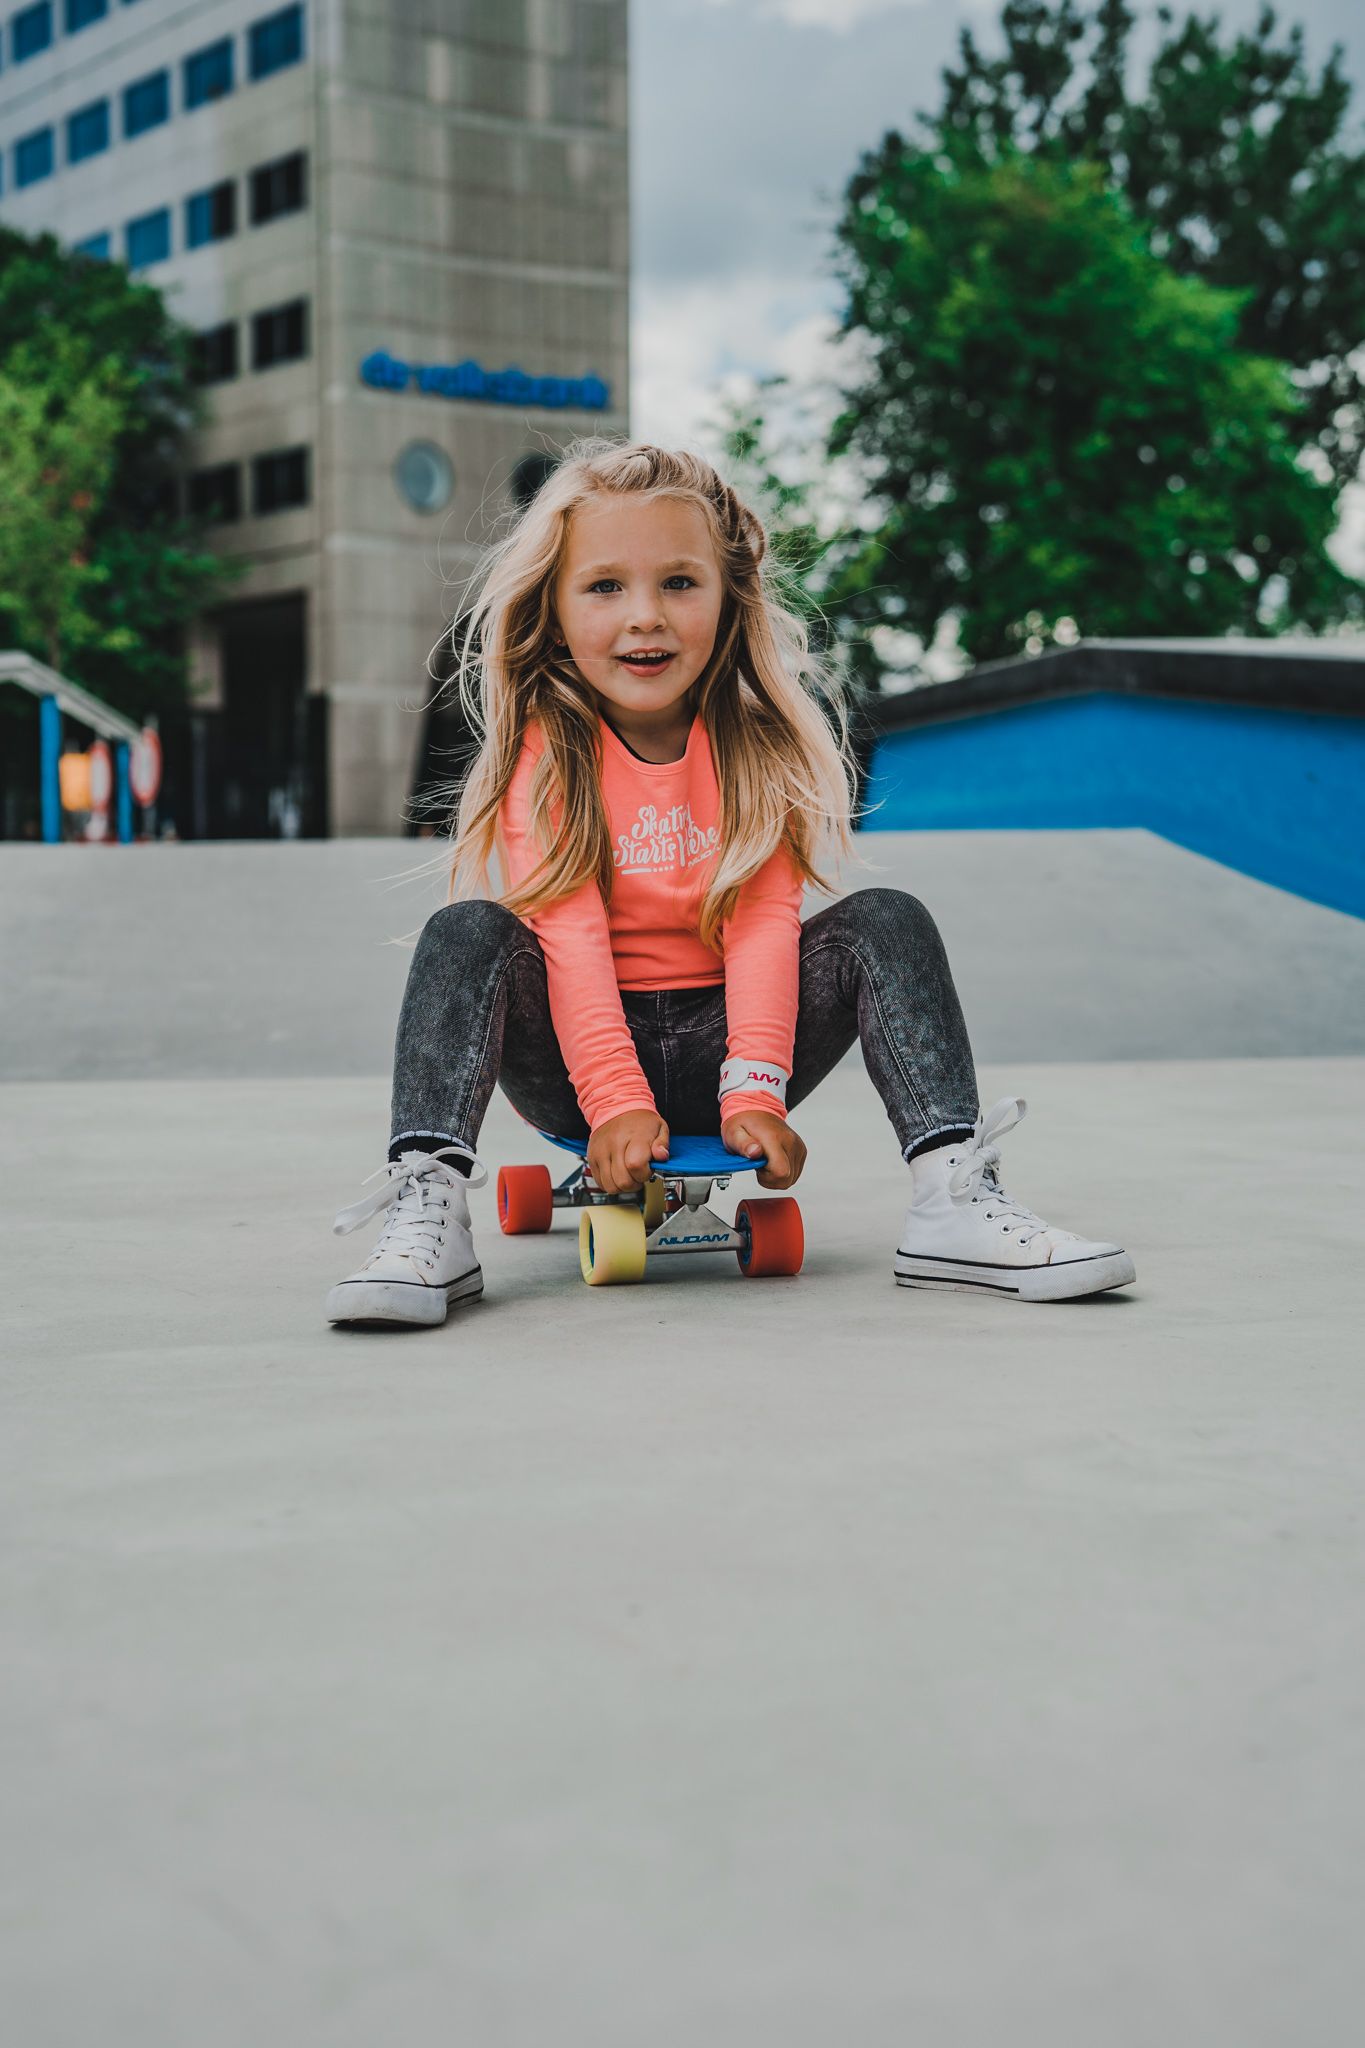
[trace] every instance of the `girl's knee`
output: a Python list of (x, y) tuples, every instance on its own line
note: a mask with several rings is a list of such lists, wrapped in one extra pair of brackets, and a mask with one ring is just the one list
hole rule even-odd
[(906, 891), (887, 887), (869, 887), (856, 892), (845, 900), (863, 936), (875, 943), (880, 942), (900, 947), (921, 943), (930, 935), (937, 942), (938, 932), (934, 918), (920, 899)]
[(467, 956), (497, 957), (515, 941), (533, 937), (519, 919), (501, 904), (480, 899), (472, 899), (449, 903), (433, 913), (424, 926), (421, 939), (424, 946)]

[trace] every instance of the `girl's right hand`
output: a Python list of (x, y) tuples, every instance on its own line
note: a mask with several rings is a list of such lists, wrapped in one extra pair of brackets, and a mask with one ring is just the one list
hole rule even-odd
[(667, 1125), (655, 1111), (632, 1110), (610, 1119), (592, 1131), (587, 1148), (587, 1165), (597, 1186), (608, 1194), (621, 1194), (642, 1187), (650, 1176), (654, 1162), (668, 1158), (669, 1134)]

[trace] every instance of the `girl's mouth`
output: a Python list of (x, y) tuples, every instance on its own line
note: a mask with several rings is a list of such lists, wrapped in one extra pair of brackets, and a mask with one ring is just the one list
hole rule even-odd
[(662, 672), (675, 657), (674, 653), (661, 650), (649, 650), (615, 658), (631, 674), (642, 678), (656, 676)]

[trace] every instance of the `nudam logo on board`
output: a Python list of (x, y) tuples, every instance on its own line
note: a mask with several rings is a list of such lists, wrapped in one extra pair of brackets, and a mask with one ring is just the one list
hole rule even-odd
[(455, 365), (425, 365), (406, 362), (381, 349), (368, 354), (360, 363), (360, 379), (373, 388), (394, 391), (412, 388), (428, 395), (496, 403), (582, 409), (598, 413), (609, 408), (609, 386), (593, 373), (580, 378), (531, 375), (516, 367), (491, 372), (470, 359)]

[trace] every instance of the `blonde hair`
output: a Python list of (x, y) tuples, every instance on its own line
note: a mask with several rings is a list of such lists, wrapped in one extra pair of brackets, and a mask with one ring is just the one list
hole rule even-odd
[(681, 499), (699, 506), (708, 522), (723, 580), (722, 606), (712, 655), (694, 688), (696, 709), (709, 739), (720, 795), (719, 842), (698, 923), (702, 942), (713, 945), (744, 884), (782, 844), (805, 881), (833, 894), (821, 862), (851, 856), (850, 815), (856, 779), (842, 692), (830, 667), (812, 654), (804, 624), (782, 601), (762, 522), (707, 461), (694, 454), (594, 438), (574, 442), (502, 542), (489, 551), (457, 625), (459, 695), (481, 744), (456, 798), (449, 899), (486, 891), (500, 815), (531, 722), (538, 723), (545, 743), (530, 788), (529, 829), (543, 858), (522, 885), (497, 899), (519, 916), (532, 913), (595, 879), (609, 903), (615, 873), (602, 791), (598, 698), (555, 643), (553, 595), (574, 511), (599, 494)]

